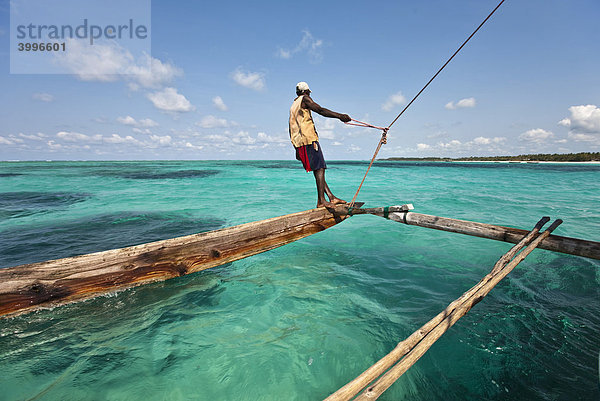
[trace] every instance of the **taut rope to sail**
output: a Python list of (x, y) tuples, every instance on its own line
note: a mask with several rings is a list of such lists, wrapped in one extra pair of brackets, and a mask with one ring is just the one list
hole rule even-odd
[(387, 133), (391, 127), (403, 114), (421, 94), (430, 84), (462, 49), (479, 30), (492, 16), (499, 8), (503, 4), (505, 0), (501, 0), (499, 3), (462, 44), (432, 77), (424, 86), (401, 111), (387, 127), (380, 127), (355, 120), (352, 120), (346, 124), (364, 127), (380, 129), (383, 131), (381, 138), (367, 170), (358, 188), (349, 205), (349, 207), (353, 207), (357, 197), (369, 171), (382, 145), (387, 142)]

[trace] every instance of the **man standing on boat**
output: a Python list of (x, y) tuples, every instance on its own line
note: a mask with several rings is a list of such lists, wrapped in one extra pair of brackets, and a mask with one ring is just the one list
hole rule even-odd
[[(332, 207), (337, 204), (348, 203), (334, 196), (327, 184), (325, 180), (325, 169), (327, 168), (312, 117), (311, 110), (325, 117), (332, 118), (336, 118), (346, 123), (352, 119), (346, 114), (341, 114), (322, 107), (312, 100), (310, 96), (311, 90), (306, 82), (299, 82), (296, 86), (296, 97), (290, 109), (289, 127), (290, 139), (296, 151), (296, 159), (302, 162), (303, 166), (307, 172), (313, 171), (316, 182), (318, 198), (317, 203), (317, 207)], [(329, 203), (325, 198), (325, 193), (329, 199)]]

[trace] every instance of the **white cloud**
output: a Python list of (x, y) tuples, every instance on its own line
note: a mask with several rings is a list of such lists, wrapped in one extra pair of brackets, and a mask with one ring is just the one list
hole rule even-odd
[(406, 103), (406, 99), (402, 93), (401, 92), (397, 92), (397, 93), (390, 95), (386, 101), (382, 106), (383, 111), (390, 111), (398, 105), (402, 105), (402, 104)]
[(494, 137), (493, 139), (492, 137), (492, 142), (496, 144), (501, 144), (506, 142), (507, 138), (505, 137)]
[(285, 144), (289, 143), (289, 138), (272, 136), (268, 135), (267, 134), (263, 132), (259, 132), (257, 135), (257, 141), (259, 142), (277, 144)]
[(126, 125), (136, 126), (137, 125), (137, 121), (134, 118), (130, 116), (125, 116), (127, 117), (118, 117), (117, 120), (120, 123)]
[(131, 136), (127, 136), (123, 137), (117, 134), (113, 134), (110, 136), (104, 136), (99, 134), (93, 135), (89, 135), (76, 132), (61, 131), (56, 134), (57, 138), (61, 140), (66, 142), (77, 143), (91, 143), (100, 144), (104, 143), (113, 144), (127, 144), (142, 145), (142, 142)]
[(122, 124), (140, 128), (141, 127), (148, 128), (158, 126), (158, 123), (157, 123), (151, 119), (148, 118), (139, 120), (139, 121), (128, 115), (129, 116), (123, 117), (119, 117), (118, 116), (117, 121)]
[(59, 150), (63, 148), (63, 145), (59, 144), (52, 140), (49, 140), (47, 143), (47, 144), (51, 151), (52, 150)]
[(65, 141), (70, 142), (81, 142), (98, 141), (102, 139), (101, 135), (90, 136), (88, 135), (75, 132), (60, 131), (56, 135), (56, 137)]
[(0, 144), (7, 145), (13, 145), (16, 143), (11, 140), (5, 137), (1, 136), (0, 137)]
[(45, 143), (50, 151), (67, 150), (92, 151), (97, 154), (111, 154), (111, 152), (140, 152), (146, 149), (150, 149), (169, 148), (177, 150), (201, 150), (203, 146), (193, 144), (189, 140), (168, 135), (161, 136), (152, 134), (140, 140), (130, 135), (123, 136), (118, 134), (102, 135), (91, 135), (75, 132), (62, 131), (56, 134), (56, 140), (50, 140)]
[(38, 142), (47, 140), (47, 136), (45, 134), (41, 133), (30, 135), (22, 133), (17, 134), (19, 135), (11, 134), (7, 136), (0, 136), (0, 145), (9, 146), (15, 146), (21, 149), (30, 149), (32, 144), (27, 142), (36, 141)]
[(319, 130), (319, 137), (324, 139), (333, 140), (335, 139), (335, 134), (333, 131), (329, 130)]
[(55, 53), (56, 63), (66, 69), (66, 71), (76, 75), (80, 80), (87, 81), (113, 82), (121, 79), (129, 81), (131, 89), (136, 90), (141, 87), (157, 89), (169, 83), (176, 77), (182, 75), (183, 71), (172, 64), (163, 62), (146, 54), (137, 59), (126, 49), (114, 42), (107, 44), (96, 44), (90, 47), (79, 40), (67, 39), (67, 51)]
[(478, 145), (487, 145), (491, 143), (491, 139), (490, 138), (482, 137), (478, 137), (474, 139), (473, 142)]
[(117, 134), (113, 134), (109, 137), (103, 137), (102, 140), (107, 143), (114, 144), (127, 144), (125, 143), (133, 144), (137, 145), (141, 143), (141, 142), (131, 136), (121, 137), (121, 136)]
[(447, 142), (439, 142), (435, 145), (431, 145), (422, 143), (417, 144), (416, 151), (430, 151), (447, 152), (449, 151), (457, 153), (466, 152), (492, 152), (496, 153), (506, 151), (503, 147), (507, 140), (505, 137), (494, 137), (492, 138), (480, 136), (468, 141), (464, 142), (454, 139)]
[(520, 140), (533, 143), (539, 143), (537, 144), (543, 143), (550, 139), (554, 137), (554, 135), (552, 132), (541, 129), (531, 129), (521, 134), (519, 137)]
[(277, 54), (278, 57), (284, 59), (290, 59), (294, 56), (300, 54), (305, 54), (308, 56), (310, 63), (318, 63), (322, 61), (323, 57), (322, 51), (323, 45), (323, 40), (315, 38), (308, 30), (304, 30), (302, 38), (296, 47), (292, 49), (285, 49), (279, 48)]
[(457, 149), (460, 147), (461, 143), (459, 140), (452, 140), (446, 143), (441, 143), (443, 142), (438, 143), (438, 146), (445, 149)]
[(232, 124), (225, 119), (218, 118), (212, 115), (208, 115), (204, 117), (203, 117), (201, 121), (196, 123), (196, 125), (206, 129), (217, 128), (223, 128), (228, 127), (234, 124)]
[(149, 56), (149, 55), (145, 55), (135, 64), (128, 66), (127, 70), (127, 74), (132, 74), (132, 78), (134, 82), (130, 84), (130, 88), (135, 90), (139, 86), (146, 88), (159, 88), (168, 84), (173, 81), (176, 77), (183, 75), (183, 71), (172, 64), (168, 63), (164, 63), (158, 59)]
[(480, 136), (466, 143), (468, 145), (482, 146), (487, 145), (495, 145), (502, 144), (506, 142), (506, 138), (504, 137), (492, 137), (494, 138), (482, 137)]
[(194, 110), (194, 108), (185, 96), (178, 93), (176, 89), (171, 87), (167, 87), (161, 91), (147, 94), (148, 99), (150, 99), (156, 108), (170, 112), (188, 112)]
[(470, 98), (466, 98), (462, 99), (455, 103), (454, 102), (450, 102), (445, 105), (445, 109), (453, 110), (461, 108), (472, 108), (476, 106), (476, 99), (472, 97)]
[(348, 152), (352, 153), (360, 151), (362, 149), (358, 146), (353, 144), (350, 144), (348, 148)]
[(259, 91), (265, 88), (265, 83), (264, 74), (256, 72), (248, 72), (244, 71), (240, 68), (235, 70), (235, 71), (231, 73), (231, 78), (239, 85), (251, 89)]
[(149, 137), (151, 141), (158, 145), (163, 146), (171, 145), (172, 143), (172, 138), (170, 135), (162, 136), (153, 135)]
[(325, 129), (330, 130), (334, 129), (336, 126), (336, 122), (340, 122), (336, 119), (326, 118), (319, 115), (317, 115), (319, 120), (319, 126)]
[(227, 111), (228, 109), (227, 105), (225, 104), (223, 100), (220, 96), (217, 96), (212, 99), (212, 101), (214, 106), (218, 109), (222, 111)]
[(204, 148), (204, 146), (200, 145), (193, 145), (192, 143), (188, 142), (186, 142), (184, 146), (186, 148), (194, 150), (200, 150)]
[(569, 132), (568, 134), (568, 138), (576, 142), (589, 142), (593, 144), (600, 144), (600, 137), (596, 135), (590, 134), (577, 133), (573, 132)]
[(21, 133), (19, 133), (19, 137), (21, 137), (29, 140), (40, 141), (45, 140), (46, 137), (47, 139), (47, 135), (40, 133), (32, 135), (25, 134)]
[(224, 143), (230, 141), (230, 139), (228, 136), (219, 134), (214, 134), (206, 137), (206, 139), (212, 142), (217, 143)]
[(289, 143), (289, 139), (284, 136), (269, 135), (264, 132), (258, 132), (255, 137), (247, 131), (240, 131), (236, 133), (226, 131), (220, 134), (214, 134), (203, 137), (208, 144), (209, 147), (216, 149), (221, 152), (227, 152), (231, 154), (232, 150), (239, 151), (247, 151), (255, 149), (265, 149), (271, 147), (276, 147), (287, 146)]
[(73, 39), (67, 39), (66, 47), (68, 51), (55, 53), (57, 63), (61, 65), (80, 79), (84, 81), (92, 81), (111, 82), (116, 81), (120, 78), (118, 74), (125, 74), (129, 66), (134, 64), (134, 58), (130, 52), (117, 44), (107, 45), (97, 44), (93, 46), (86, 46), (82, 41)]
[(313, 116), (318, 120), (316, 123), (319, 129), (318, 130), (319, 137), (323, 139), (334, 140), (336, 137), (334, 130), (336, 127), (340, 128), (339, 120), (328, 118), (323, 117), (316, 114)]
[(158, 126), (158, 123), (157, 123), (151, 119), (147, 118), (146, 119), (142, 119), (138, 122), (141, 127), (153, 127)]
[(291, 55), (291, 51), (282, 49), (280, 48), (277, 53), (280, 58), (286, 59), (290, 59), (292, 54)]
[(52, 94), (44, 93), (34, 93), (32, 96), (33, 99), (38, 100), (45, 102), (51, 102), (54, 100), (54, 96), (50, 95)]
[(594, 105), (582, 105), (578, 106), (573, 106), (569, 108), (571, 114), (570, 118), (566, 118), (560, 121), (558, 124), (568, 127), (574, 132), (596, 134), (600, 133), (600, 108)]
[(240, 131), (237, 135), (232, 138), (232, 142), (238, 144), (248, 145), (252, 145), (256, 143), (256, 138), (251, 137), (248, 132), (244, 131)]

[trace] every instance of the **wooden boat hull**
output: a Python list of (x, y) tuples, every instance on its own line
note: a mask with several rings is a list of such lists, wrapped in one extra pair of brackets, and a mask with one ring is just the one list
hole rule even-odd
[(324, 230), (344, 220), (348, 215), (319, 208), (269, 219), (187, 236), (134, 246), (78, 256), (0, 269), (0, 316), (14, 315), (46, 307), (52, 307), (152, 282), (162, 281), (218, 266), (273, 249)]

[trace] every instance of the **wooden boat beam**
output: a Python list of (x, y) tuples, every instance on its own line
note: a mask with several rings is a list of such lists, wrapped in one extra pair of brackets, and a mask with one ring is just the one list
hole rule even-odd
[[(400, 223), (435, 229), (450, 232), (497, 240), (516, 244), (527, 234), (527, 230), (469, 221), (411, 212), (412, 205), (359, 209), (350, 212), (354, 214), (371, 214), (386, 218)], [(555, 235), (551, 235), (540, 243), (538, 248), (600, 260), (600, 242), (579, 239)]]
[(348, 215), (339, 213), (339, 207), (330, 211), (324, 208), (314, 209), (213, 231), (139, 245), (78, 256), (0, 269), (0, 317), (17, 314), (78, 301), (148, 283), (161, 281), (218, 266), (273, 249), (324, 230), (346, 219)]

